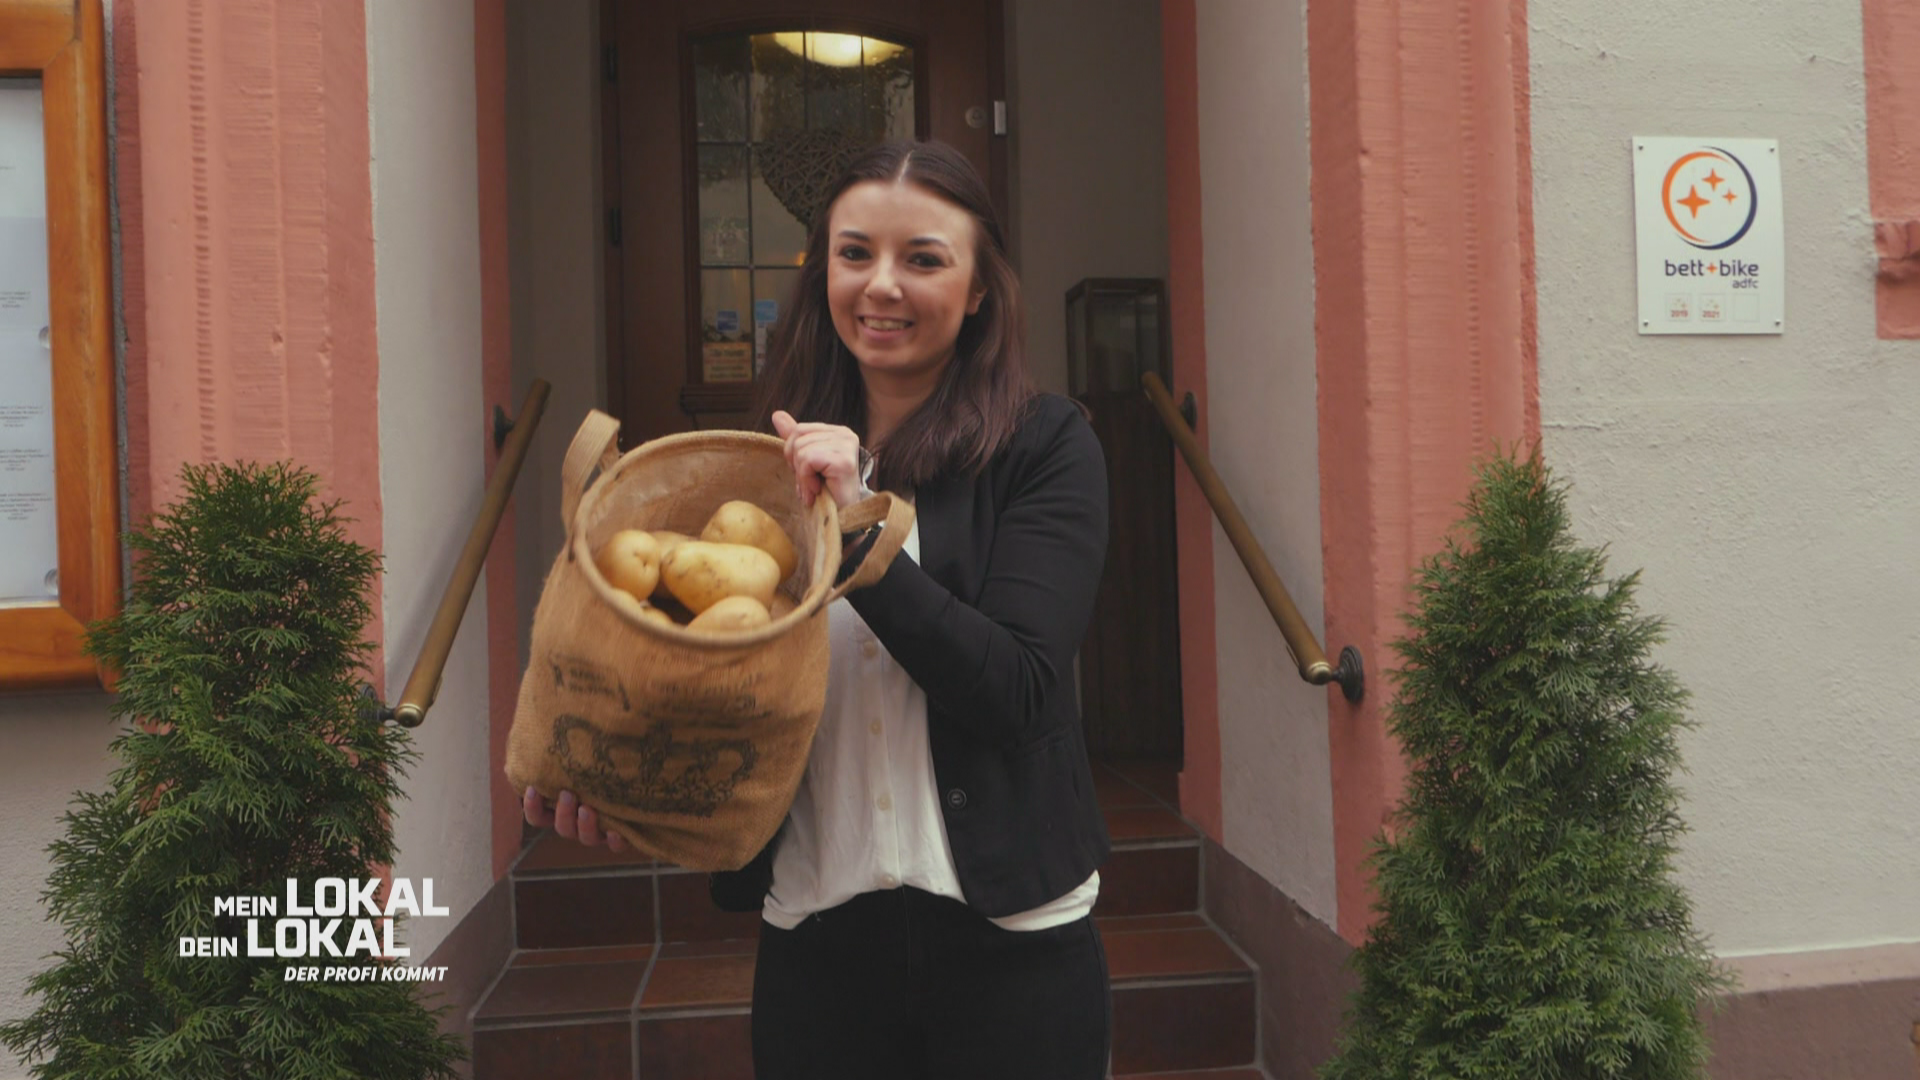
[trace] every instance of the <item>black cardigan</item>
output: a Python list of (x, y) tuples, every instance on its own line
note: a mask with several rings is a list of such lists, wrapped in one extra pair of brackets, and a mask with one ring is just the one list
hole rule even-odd
[[(1108, 486), (1103, 450), (1075, 402), (1050, 393), (1036, 398), (1013, 438), (979, 475), (941, 476), (916, 493), (921, 559), (897, 558), (879, 583), (848, 595), (853, 606), (900, 665), (926, 693), (931, 753), (945, 823), (963, 894), (972, 908), (994, 918), (1039, 907), (1079, 886), (1106, 858), (1110, 844), (1095, 796), (1073, 682), (1073, 661), (1088, 627), (1107, 548)], [(746, 869), (712, 877), (713, 899), (729, 910), (756, 910), (769, 884), (775, 839)]]

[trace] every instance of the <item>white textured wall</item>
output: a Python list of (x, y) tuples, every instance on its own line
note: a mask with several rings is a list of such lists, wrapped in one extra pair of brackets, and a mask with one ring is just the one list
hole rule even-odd
[[(474, 9), (470, 0), (370, 0), (368, 17), (383, 519), (385, 652), (388, 697), (395, 698), (408, 676), (483, 493), (483, 416), (481, 368)], [(473, 594), (434, 707), (413, 740), (421, 755), (405, 785), (407, 799), (396, 806), (397, 876), (435, 879), (436, 901), (452, 909), (451, 917), (413, 920), (409, 925), (413, 963), (421, 962), (491, 885), (485, 578)]]
[[(66, 944), (63, 928), (48, 920), (41, 897), (50, 867), (46, 847), (66, 834), (59, 820), (77, 791), (103, 791), (113, 762), (106, 747), (118, 729), (107, 721), (108, 695), (98, 691), (36, 695), (0, 694), (0, 776), (0, 819), (10, 823), (0, 834), (0, 1019), (13, 1020), (29, 1014), (40, 1002), (25, 995), (27, 980), (54, 965), (49, 955)], [(0, 1076), (25, 1077), (26, 1069), (11, 1052), (0, 1046)]]
[(514, 2), (508, 5), (508, 139), (514, 396), (517, 403), (534, 377), (553, 385), (548, 407), (516, 487), (515, 506), (520, 657), (523, 663), (529, 626), (546, 574), (565, 539), (560, 510), (559, 469), (574, 431), (590, 409), (605, 406), (605, 312), (602, 267), (604, 252), (598, 153), (600, 75), (596, 5), (566, 2), (541, 7)]
[[(1197, 6), (1200, 135), (1210, 447), (1214, 463), (1309, 625), (1322, 628), (1324, 595), (1320, 521), (1304, 6), (1299, 0), (1210, 0)], [(1335, 923), (1336, 893), (1326, 693), (1300, 680), (1276, 628), (1233, 549), (1215, 524), (1214, 567), (1225, 846), (1317, 918)]]
[[(1685, 816), (1692, 828), (1680, 862), (1701, 926), (1727, 955), (1920, 940), (1920, 573), (1920, 343), (1877, 341), (1865, 149), (1860, 4), (1825, 0), (1773, 0), (1692, 25), (1660, 0), (1533, 0), (1530, 6), (1542, 417), (1549, 462), (1575, 485), (1572, 503), (1583, 540), (1610, 545), (1614, 570), (1645, 569), (1642, 606), (1670, 620), (1673, 640), (1659, 653), (1693, 692), (1696, 729), (1686, 736)], [(1786, 210), (1787, 333), (1783, 337), (1643, 338), (1636, 335), (1629, 138), (1632, 134), (1779, 138)]]
[(1166, 175), (1159, 8), (1156, 0), (1014, 0), (1005, 7), (1008, 26), (1012, 225), (1028, 318), (1028, 360), (1039, 386), (1060, 393), (1067, 390), (1065, 295), (1074, 284), (1088, 277), (1167, 277)]

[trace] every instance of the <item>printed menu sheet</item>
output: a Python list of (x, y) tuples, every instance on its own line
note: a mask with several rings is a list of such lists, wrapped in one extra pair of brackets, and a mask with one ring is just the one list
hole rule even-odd
[(55, 499), (52, 374), (42, 97), (38, 79), (0, 79), (0, 605), (39, 604), (58, 600), (58, 538)]

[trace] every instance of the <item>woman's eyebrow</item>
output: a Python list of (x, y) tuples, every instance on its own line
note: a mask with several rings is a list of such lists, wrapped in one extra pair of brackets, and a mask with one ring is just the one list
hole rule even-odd
[[(935, 245), (952, 250), (951, 245), (940, 237), (928, 235), (915, 237), (908, 241), (908, 246), (924, 246)], [(842, 229), (835, 235), (863, 242), (870, 242), (870, 237), (861, 231), (853, 229)]]

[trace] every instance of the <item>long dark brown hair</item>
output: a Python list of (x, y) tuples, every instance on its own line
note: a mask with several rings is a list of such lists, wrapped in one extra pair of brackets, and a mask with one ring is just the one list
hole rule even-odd
[(946, 471), (978, 472), (1009, 442), (1035, 394), (1023, 355), (1025, 320), (1017, 279), (986, 187), (966, 156), (941, 142), (890, 141), (863, 152), (831, 189), (810, 229), (805, 260), (769, 347), (768, 367), (759, 398), (756, 426), (771, 431), (771, 412), (783, 408), (800, 420), (844, 425), (867, 438), (866, 395), (859, 365), (834, 328), (827, 297), (828, 222), (832, 205), (850, 186), (867, 181), (909, 182), (969, 213), (975, 224), (975, 285), (986, 293), (977, 313), (963, 318), (952, 357), (932, 394), (888, 436), (884, 447), (877, 448), (875, 489), (915, 488)]

